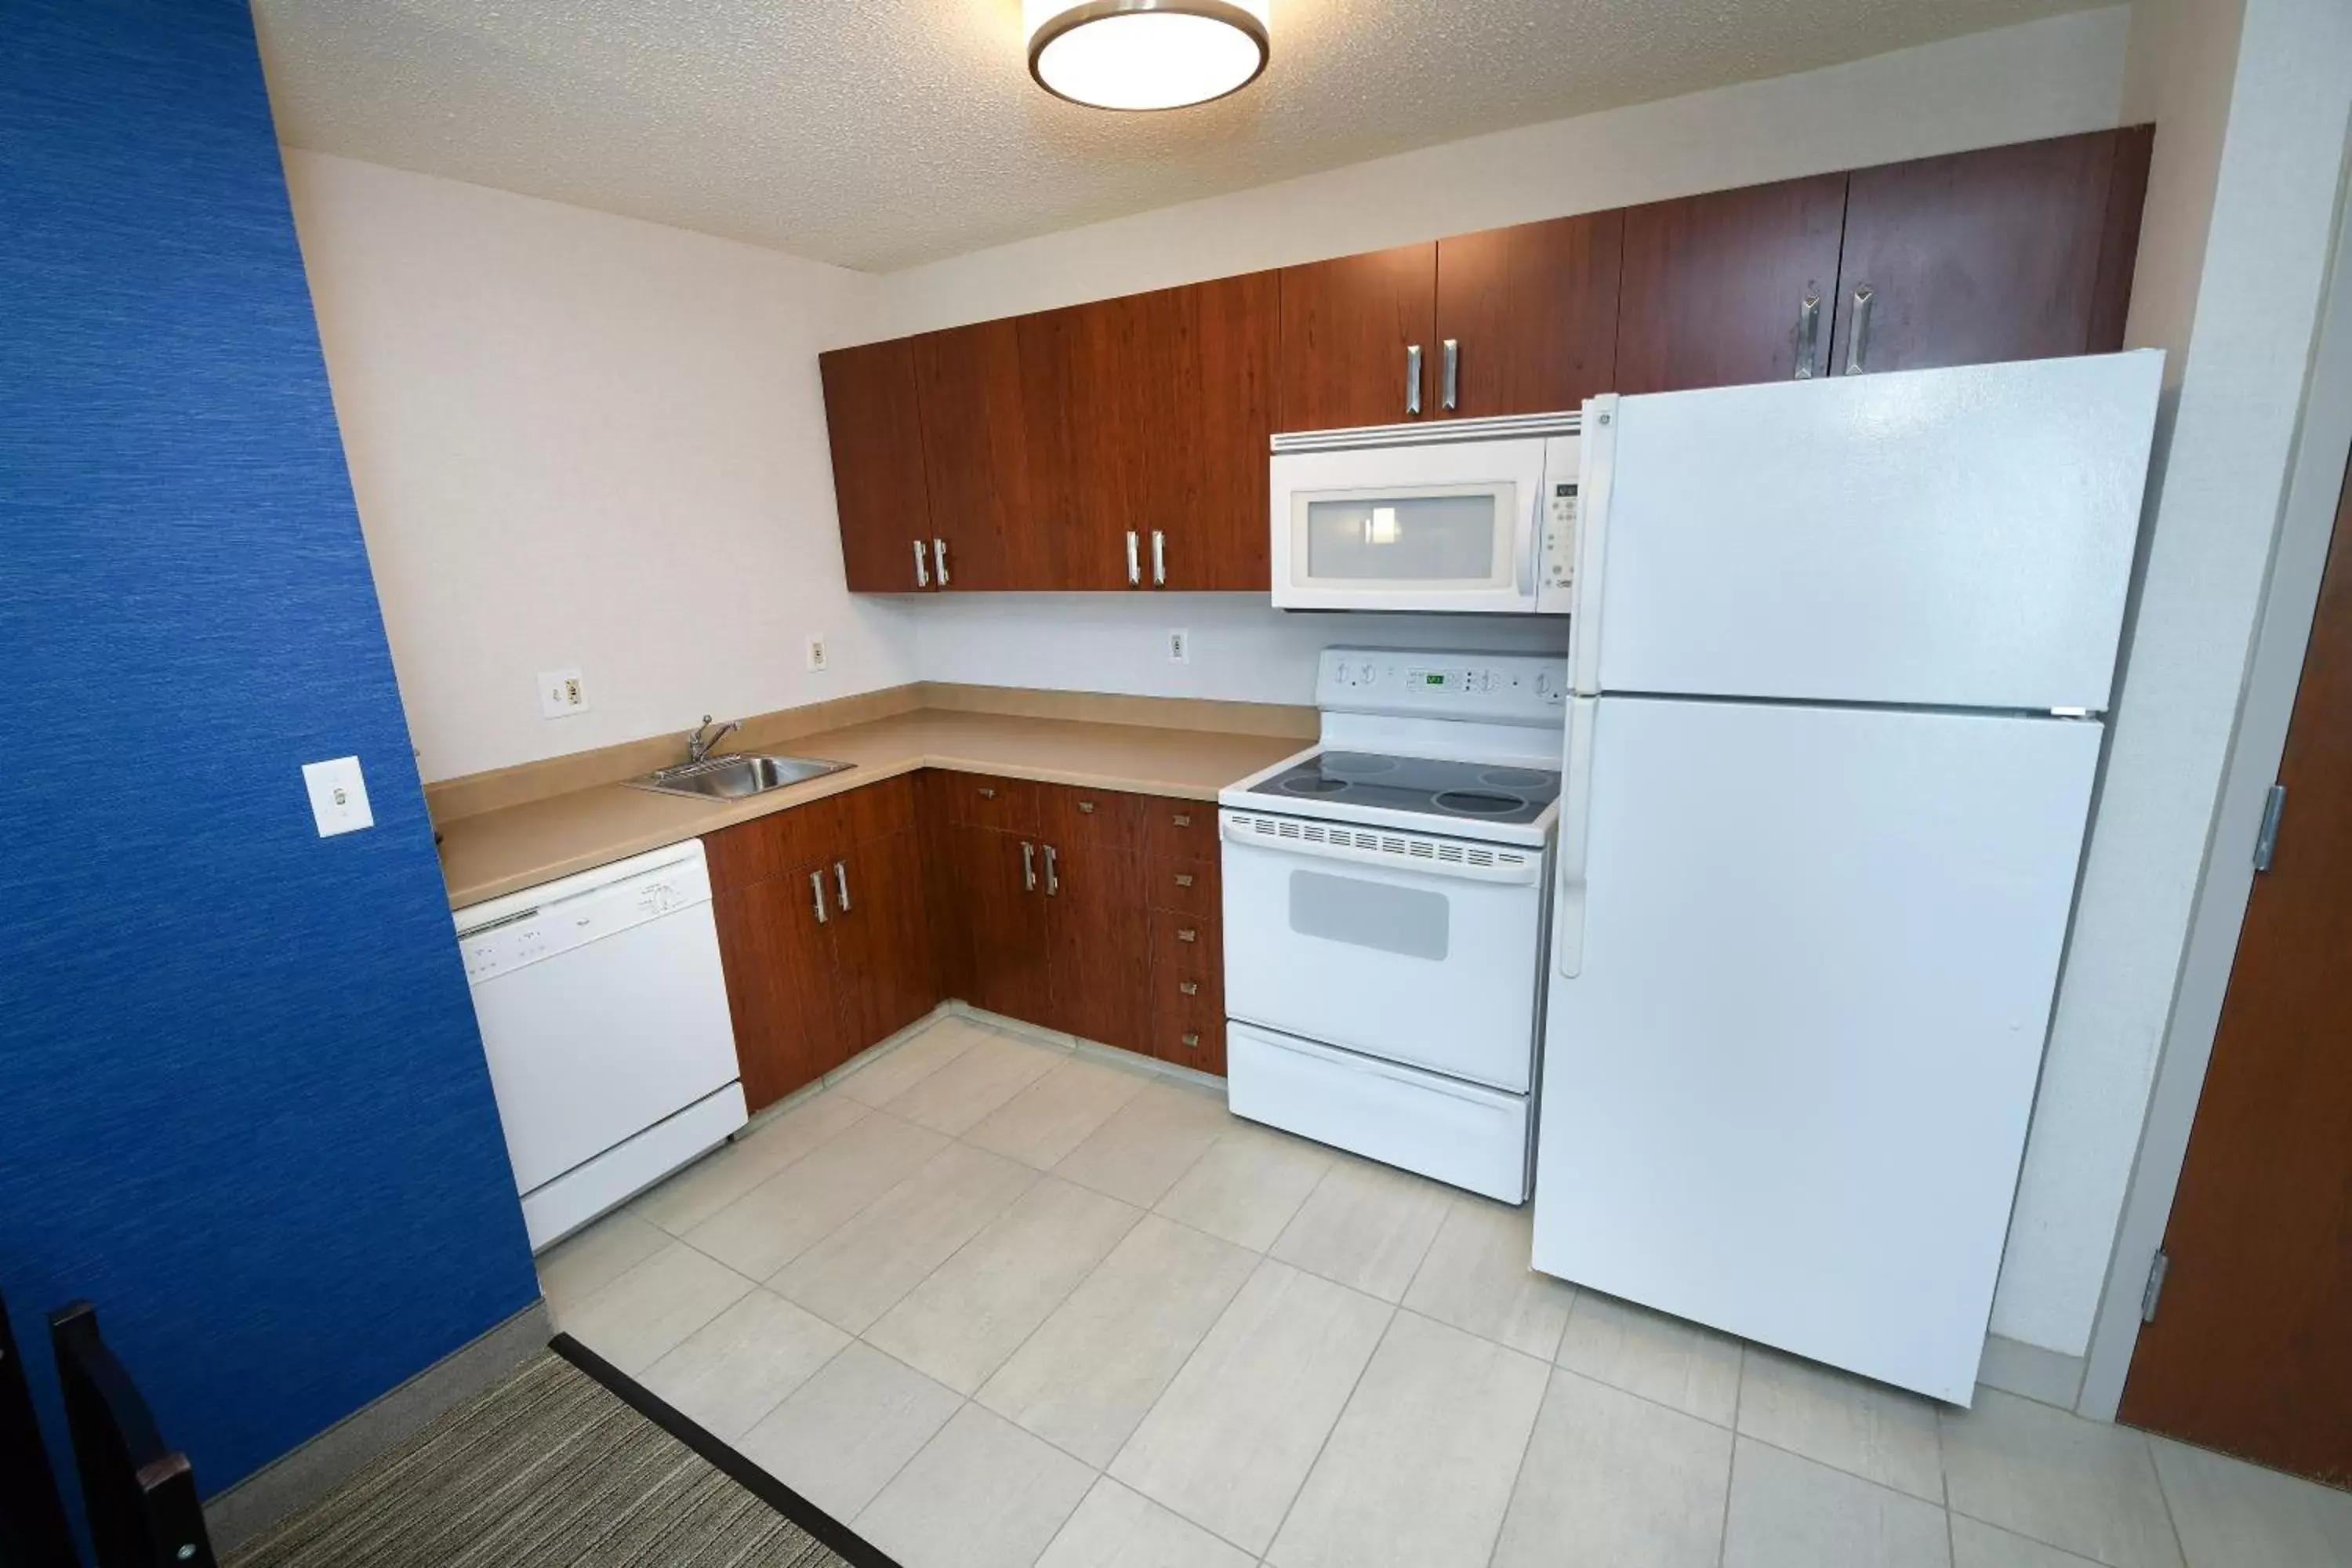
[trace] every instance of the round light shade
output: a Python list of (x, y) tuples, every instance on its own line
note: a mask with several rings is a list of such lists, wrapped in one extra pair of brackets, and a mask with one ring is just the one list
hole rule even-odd
[(1257, 78), (1270, 57), (1267, 0), (1024, 0), (1031, 75), (1047, 90), (1074, 102), (1115, 110), (1160, 110), (1203, 102), (1234, 92)]

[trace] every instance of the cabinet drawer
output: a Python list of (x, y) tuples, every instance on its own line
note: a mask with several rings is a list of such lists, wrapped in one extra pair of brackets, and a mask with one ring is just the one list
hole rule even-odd
[(1157, 796), (1146, 798), (1147, 851), (1154, 861), (1215, 859), (1218, 854), (1218, 810), (1214, 803)]
[(1039, 827), (1039, 786), (1033, 782), (976, 773), (950, 773), (946, 775), (948, 798), (952, 819), (959, 824), (1035, 835)]
[(1214, 918), (1222, 911), (1222, 888), (1220, 862), (1213, 860), (1153, 860), (1149, 867), (1146, 878), (1150, 905), (1156, 910)]
[(1131, 852), (1141, 851), (1148, 797), (1131, 794), (1058, 785), (1040, 785), (1040, 831), (1045, 839), (1066, 850), (1099, 847)]
[(1186, 994), (1171, 981), (1155, 997), (1151, 1053), (1164, 1060), (1220, 1076), (1225, 1071), (1225, 1026), (1222, 1000), (1214, 994), (1212, 984), (1197, 982), (1197, 994)]
[(1212, 917), (1155, 909), (1150, 914), (1154, 976), (1182, 975), (1218, 979), (1223, 973), (1220, 922)]

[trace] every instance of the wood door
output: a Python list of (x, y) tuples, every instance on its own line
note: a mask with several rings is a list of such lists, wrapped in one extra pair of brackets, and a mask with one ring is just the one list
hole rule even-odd
[(948, 591), (1050, 588), (1051, 564), (1044, 534), (1033, 525), (1018, 331), (1015, 321), (1006, 319), (920, 335), (912, 340), (917, 390), (922, 410), (922, 448), (932, 535), (946, 542), (948, 573)]
[(851, 592), (909, 592), (929, 586), (928, 569), (918, 578), (915, 551), (928, 549), (931, 532), (911, 342), (903, 339), (830, 352), (819, 356), (846, 584)]
[(714, 900), (714, 914), (746, 1100), (754, 1112), (806, 1083), (845, 1057), (835, 998), (833, 922), (816, 921), (808, 875), (818, 868), (813, 866), (719, 895)]
[(1632, 394), (1789, 379), (1798, 367), (1808, 298), (1819, 302), (1810, 338), (1812, 374), (1826, 374), (1848, 178), (1838, 174), (1662, 202), (1628, 209), (1624, 216), (1621, 300), (1615, 361), (1616, 391)]
[(1150, 503), (1146, 453), (1165, 430), (1150, 404), (1163, 400), (1171, 372), (1151, 326), (1150, 296), (1139, 296), (1088, 303), (1018, 318), (1031, 524), (1053, 588), (1101, 591), (1129, 587), (1124, 534), (1149, 526), (1142, 517)]
[(1169, 365), (1166, 405), (1152, 415), (1148, 475), (1151, 500), (1144, 527), (1163, 532), (1164, 587), (1180, 590), (1270, 591), (1268, 443), (1276, 425), (1282, 291), (1278, 273), (1264, 271), (1167, 291), (1156, 299), (1149, 333), (1158, 351), (1147, 363)]
[(1048, 995), (1045, 901), (1040, 847), (1034, 837), (982, 827), (958, 826), (950, 830), (956, 864), (957, 919), (961, 921), (964, 948), (962, 968), (968, 983), (966, 1000), (991, 1011), (1033, 1022), (1044, 1022)]
[(1139, 843), (1124, 848), (1104, 842), (1050, 843), (1045, 867), (1049, 959), (1047, 1025), (1095, 1042), (1145, 1053), (1150, 1051), (1150, 946), (1143, 856)]
[(965, 905), (960, 887), (960, 871), (954, 806), (950, 793), (954, 781), (966, 776), (928, 768), (916, 775), (919, 843), (922, 860), (922, 887), (928, 910), (927, 923), (932, 944), (937, 987), (941, 998), (971, 998), (969, 942), (966, 934)]
[[(1613, 389), (1623, 213), (1609, 211), (1445, 238), (1437, 247), (1435, 410), (1440, 417), (1479, 417), (1579, 409), (1586, 397)], [(1455, 343), (1455, 399), (1446, 406), (1446, 342)]]
[[(1434, 411), (1430, 394), (1435, 352), (1436, 245), (1423, 244), (1283, 268), (1279, 279), (1279, 428), (1291, 431), (1396, 424), (1415, 416), (1408, 407), (1408, 388), (1417, 392), (1422, 417)], [(1417, 344), (1423, 351), (1422, 374), (1417, 383), (1408, 378), (1408, 350)]]
[[(1831, 363), (1835, 373), (1896, 370), (2081, 354), (2120, 346), (2121, 311), (2113, 296), (2127, 293), (2149, 142), (2144, 127), (2046, 140), (1854, 171), (1850, 176)], [(2095, 325), (2115, 342), (2094, 342)]]
[(850, 849), (836, 862), (834, 877), (836, 957), (842, 1020), (837, 1058), (824, 1064), (824, 1071), (921, 1017), (940, 1001), (919, 832), (912, 825)]
[(2120, 1410), (2123, 1420), (2340, 1486), (2352, 1484), (2352, 475), (2347, 477), (2279, 775), (2286, 793), (2272, 868), (2256, 877), (2163, 1248), (2169, 1261), (2156, 1314), (2138, 1340)]

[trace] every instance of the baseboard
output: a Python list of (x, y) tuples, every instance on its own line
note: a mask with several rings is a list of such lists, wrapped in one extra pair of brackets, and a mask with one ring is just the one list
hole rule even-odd
[(545, 1351), (553, 1331), (544, 1301), (537, 1301), (301, 1445), (207, 1500), (205, 1505), (206, 1530), (218, 1554), (226, 1556), (278, 1521), (319, 1501), (373, 1461), (403, 1445), (450, 1409), (496, 1384)]
[(1162, 1078), (1189, 1088), (1209, 1091), (1222, 1098), (1225, 1091), (1225, 1079), (1124, 1048), (1108, 1046), (1066, 1033), (982, 1009), (960, 1000), (951, 1000), (942, 1005), (955, 1016), (1048, 1047), (1085, 1056), (1118, 1068)]
[(1997, 1334), (1988, 1334), (1978, 1376), (1979, 1384), (2072, 1412), (2080, 1394), (2086, 1365), (2086, 1358), (2069, 1355)]

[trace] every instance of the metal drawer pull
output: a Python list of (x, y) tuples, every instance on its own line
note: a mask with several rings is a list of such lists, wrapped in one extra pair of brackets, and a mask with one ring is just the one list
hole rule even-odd
[(820, 871), (811, 871), (809, 875), (813, 899), (813, 905), (816, 921), (820, 924), (826, 923), (828, 919), (825, 908), (823, 879)]
[(1035, 891), (1036, 880), (1034, 858), (1034, 845), (1024, 840), (1022, 844), (1023, 863), (1025, 891)]
[(1868, 344), (1867, 340), (1871, 309), (1874, 300), (1874, 288), (1863, 282), (1853, 291), (1849, 334), (1849, 353), (1845, 369), (1848, 374), (1864, 373)]
[(1175, 932), (1179, 941), (1189, 943), (1197, 942), (1198, 933), (1196, 928), (1181, 928)]
[(944, 588), (950, 585), (950, 575), (947, 560), (947, 552), (944, 539), (935, 537), (933, 541), (935, 573), (939, 586)]
[(919, 538), (911, 541), (914, 554), (916, 584), (919, 589), (929, 587), (929, 574), (924, 542)]
[(1047, 844), (1044, 848), (1045, 877), (1045, 890), (1049, 897), (1058, 894), (1057, 857), (1055, 847)]
[(1448, 339), (1443, 342), (1441, 409), (1445, 412), (1454, 412), (1458, 405), (1460, 351), (1457, 340)]
[(1821, 297), (1818, 292), (1810, 291), (1801, 299), (1797, 334), (1797, 353), (1792, 379), (1811, 379), (1813, 375), (1813, 365), (1817, 349)]
[(1165, 542), (1163, 531), (1153, 531), (1151, 537), (1153, 583), (1156, 587), (1166, 584)]
[(1406, 359), (1406, 379), (1405, 411), (1408, 416), (1418, 416), (1422, 411), (1423, 348), (1418, 343), (1408, 346)]
[(1179, 888), (1189, 889), (1194, 885), (1195, 879), (1193, 874), (1186, 873), (1177, 873), (1174, 877), (1174, 881)]
[(1194, 981), (1181, 981), (1180, 984), (1180, 992), (1186, 996), (1197, 995), (1199, 992), (1199, 984)]
[(992, 800), (997, 798), (998, 792), (993, 786), (980, 786), (977, 792), (982, 798)]
[(1181, 828), (1189, 828), (1192, 824), (1192, 819), (1191, 814), (1181, 813), (1176, 813), (1171, 816), (1172, 826)]
[(1139, 550), (1139, 537), (1136, 531), (1130, 530), (1126, 532), (1126, 553), (1127, 579), (1130, 586), (1139, 586), (1141, 580)]
[(845, 863), (837, 860), (835, 864), (839, 908), (844, 912), (851, 911), (851, 900), (847, 881)]
[(1090, 801), (1081, 801), (1076, 804), (1079, 813), (1092, 815), (1096, 809), (1096, 804)]
[(1197, 1049), (1200, 1045), (1200, 1037), (1197, 1032), (1186, 1032), (1181, 1037), (1182, 1045), (1187, 1048)]

